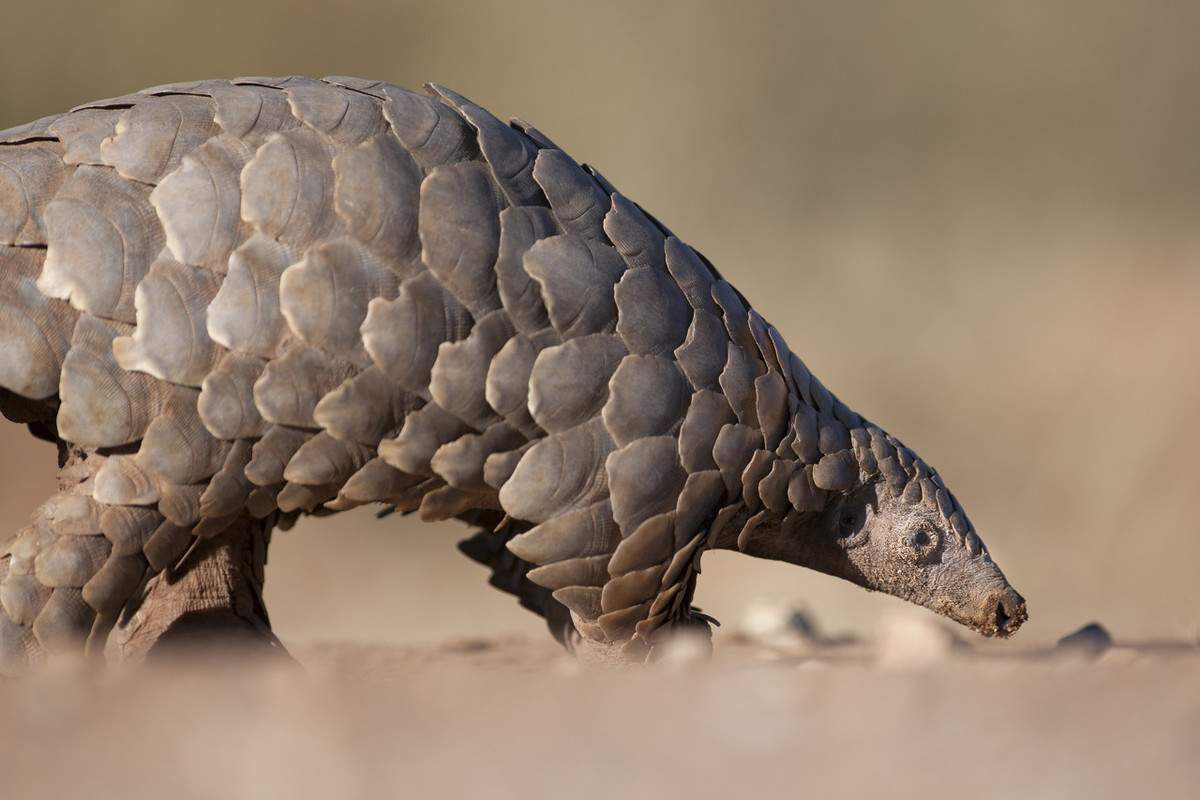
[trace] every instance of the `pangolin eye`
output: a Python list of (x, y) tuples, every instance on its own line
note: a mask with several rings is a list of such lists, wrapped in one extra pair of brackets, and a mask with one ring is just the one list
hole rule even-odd
[(935, 529), (928, 527), (919, 527), (908, 536), (908, 544), (919, 562), (924, 563), (937, 558), (939, 551), (940, 537)]

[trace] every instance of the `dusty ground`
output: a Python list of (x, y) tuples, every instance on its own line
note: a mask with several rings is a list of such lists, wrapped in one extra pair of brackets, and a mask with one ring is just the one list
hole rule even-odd
[(0, 771), (4, 797), (181, 798), (572, 797), (850, 797), (1101, 798), (1194, 796), (1200, 773), (1194, 753), (1200, 730), (1200, 652), (1194, 647), (1117, 647), (1096, 655), (955, 646), (933, 627), (905, 619), (879, 642), (820, 649), (787, 632), (723, 635), (712, 662), (688, 663), (686, 642), (668, 663), (623, 673), (585, 671), (542, 638), (466, 639), (426, 645), (311, 645), (292, 648), (304, 667), (227, 664), (116, 675), (83, 682), (56, 675), (0, 688)]

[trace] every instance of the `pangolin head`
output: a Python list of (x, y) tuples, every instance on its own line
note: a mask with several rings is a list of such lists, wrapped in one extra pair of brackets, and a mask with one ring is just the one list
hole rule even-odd
[(807, 513), (790, 515), (738, 543), (750, 554), (792, 562), (924, 606), (989, 637), (1009, 637), (1028, 619), (1025, 600), (1010, 584), (939, 475), (897, 440), (872, 427), (870, 432), (874, 453), (862, 448), (855, 450), (861, 468), (858, 479), (841, 491), (825, 494), (823, 506)]

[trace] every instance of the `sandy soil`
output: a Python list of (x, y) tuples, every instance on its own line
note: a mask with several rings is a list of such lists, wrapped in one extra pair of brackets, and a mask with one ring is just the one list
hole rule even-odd
[(1192, 797), (1200, 777), (1194, 750), (1200, 734), (1200, 651), (1193, 647), (1116, 647), (1100, 653), (1052, 653), (963, 646), (907, 621), (879, 642), (819, 648), (795, 635), (724, 635), (713, 660), (692, 660), (692, 643), (680, 643), (662, 664), (623, 672), (585, 670), (547, 641), (521, 638), (471, 639), (403, 646), (316, 644), (292, 648), (302, 666), (223, 663), (110, 675), (82, 682), (65, 675), (46, 675), (28, 684), (0, 687), (0, 792), (6, 798), (86, 796), (97, 799), (163, 795), (179, 798), (573, 797), (945, 796), (952, 793), (981, 798)]

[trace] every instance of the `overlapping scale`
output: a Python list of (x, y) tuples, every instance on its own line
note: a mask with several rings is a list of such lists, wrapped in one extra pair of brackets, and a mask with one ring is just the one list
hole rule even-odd
[(203, 267), (224, 275), (230, 254), (248, 236), (249, 228), (241, 218), (241, 172), (255, 153), (250, 143), (229, 135), (215, 137), (183, 156), (180, 167), (164, 177), (148, 197), (162, 223), (167, 247), (179, 262)]
[(112, 166), (123, 178), (154, 185), (163, 177), (176, 169), (185, 155), (195, 150), (219, 132), (219, 127), (214, 120), (215, 107), (211, 99), (198, 96), (180, 95), (149, 96), (123, 113), (117, 121), (113, 134), (100, 143), (100, 154), (105, 164)]
[(0, 146), (0, 244), (22, 246), (46, 244), (46, 238), (43, 219), (44, 209), (71, 171), (62, 163), (63, 147), (59, 142), (36, 141), (16, 146)]
[(0, 350), (0, 386), (20, 396), (36, 400), (50, 397), (58, 392), (60, 372), (69, 348), (77, 312), (64, 301), (46, 297), (37, 289), (36, 280), (44, 258), (44, 251), (31, 248), (13, 248), (0, 246), (0, 262), (4, 263), (0, 276), (0, 339), (5, 344)]
[(164, 239), (162, 228), (148, 199), (150, 187), (123, 180), (110, 169), (82, 165), (67, 179), (43, 212), (48, 245), (45, 262), (36, 286), (45, 296), (68, 300), (76, 308), (102, 318), (131, 323), (135, 321), (134, 293), (137, 287), (162, 249)]
[(199, 387), (219, 361), (222, 351), (210, 337), (207, 324), (207, 309), (218, 291), (219, 281), (212, 273), (174, 261), (165, 251), (152, 265), (149, 272), (137, 285), (134, 301), (138, 322), (131, 336), (114, 339), (113, 355), (122, 369), (146, 373), (162, 380), (185, 385)]

